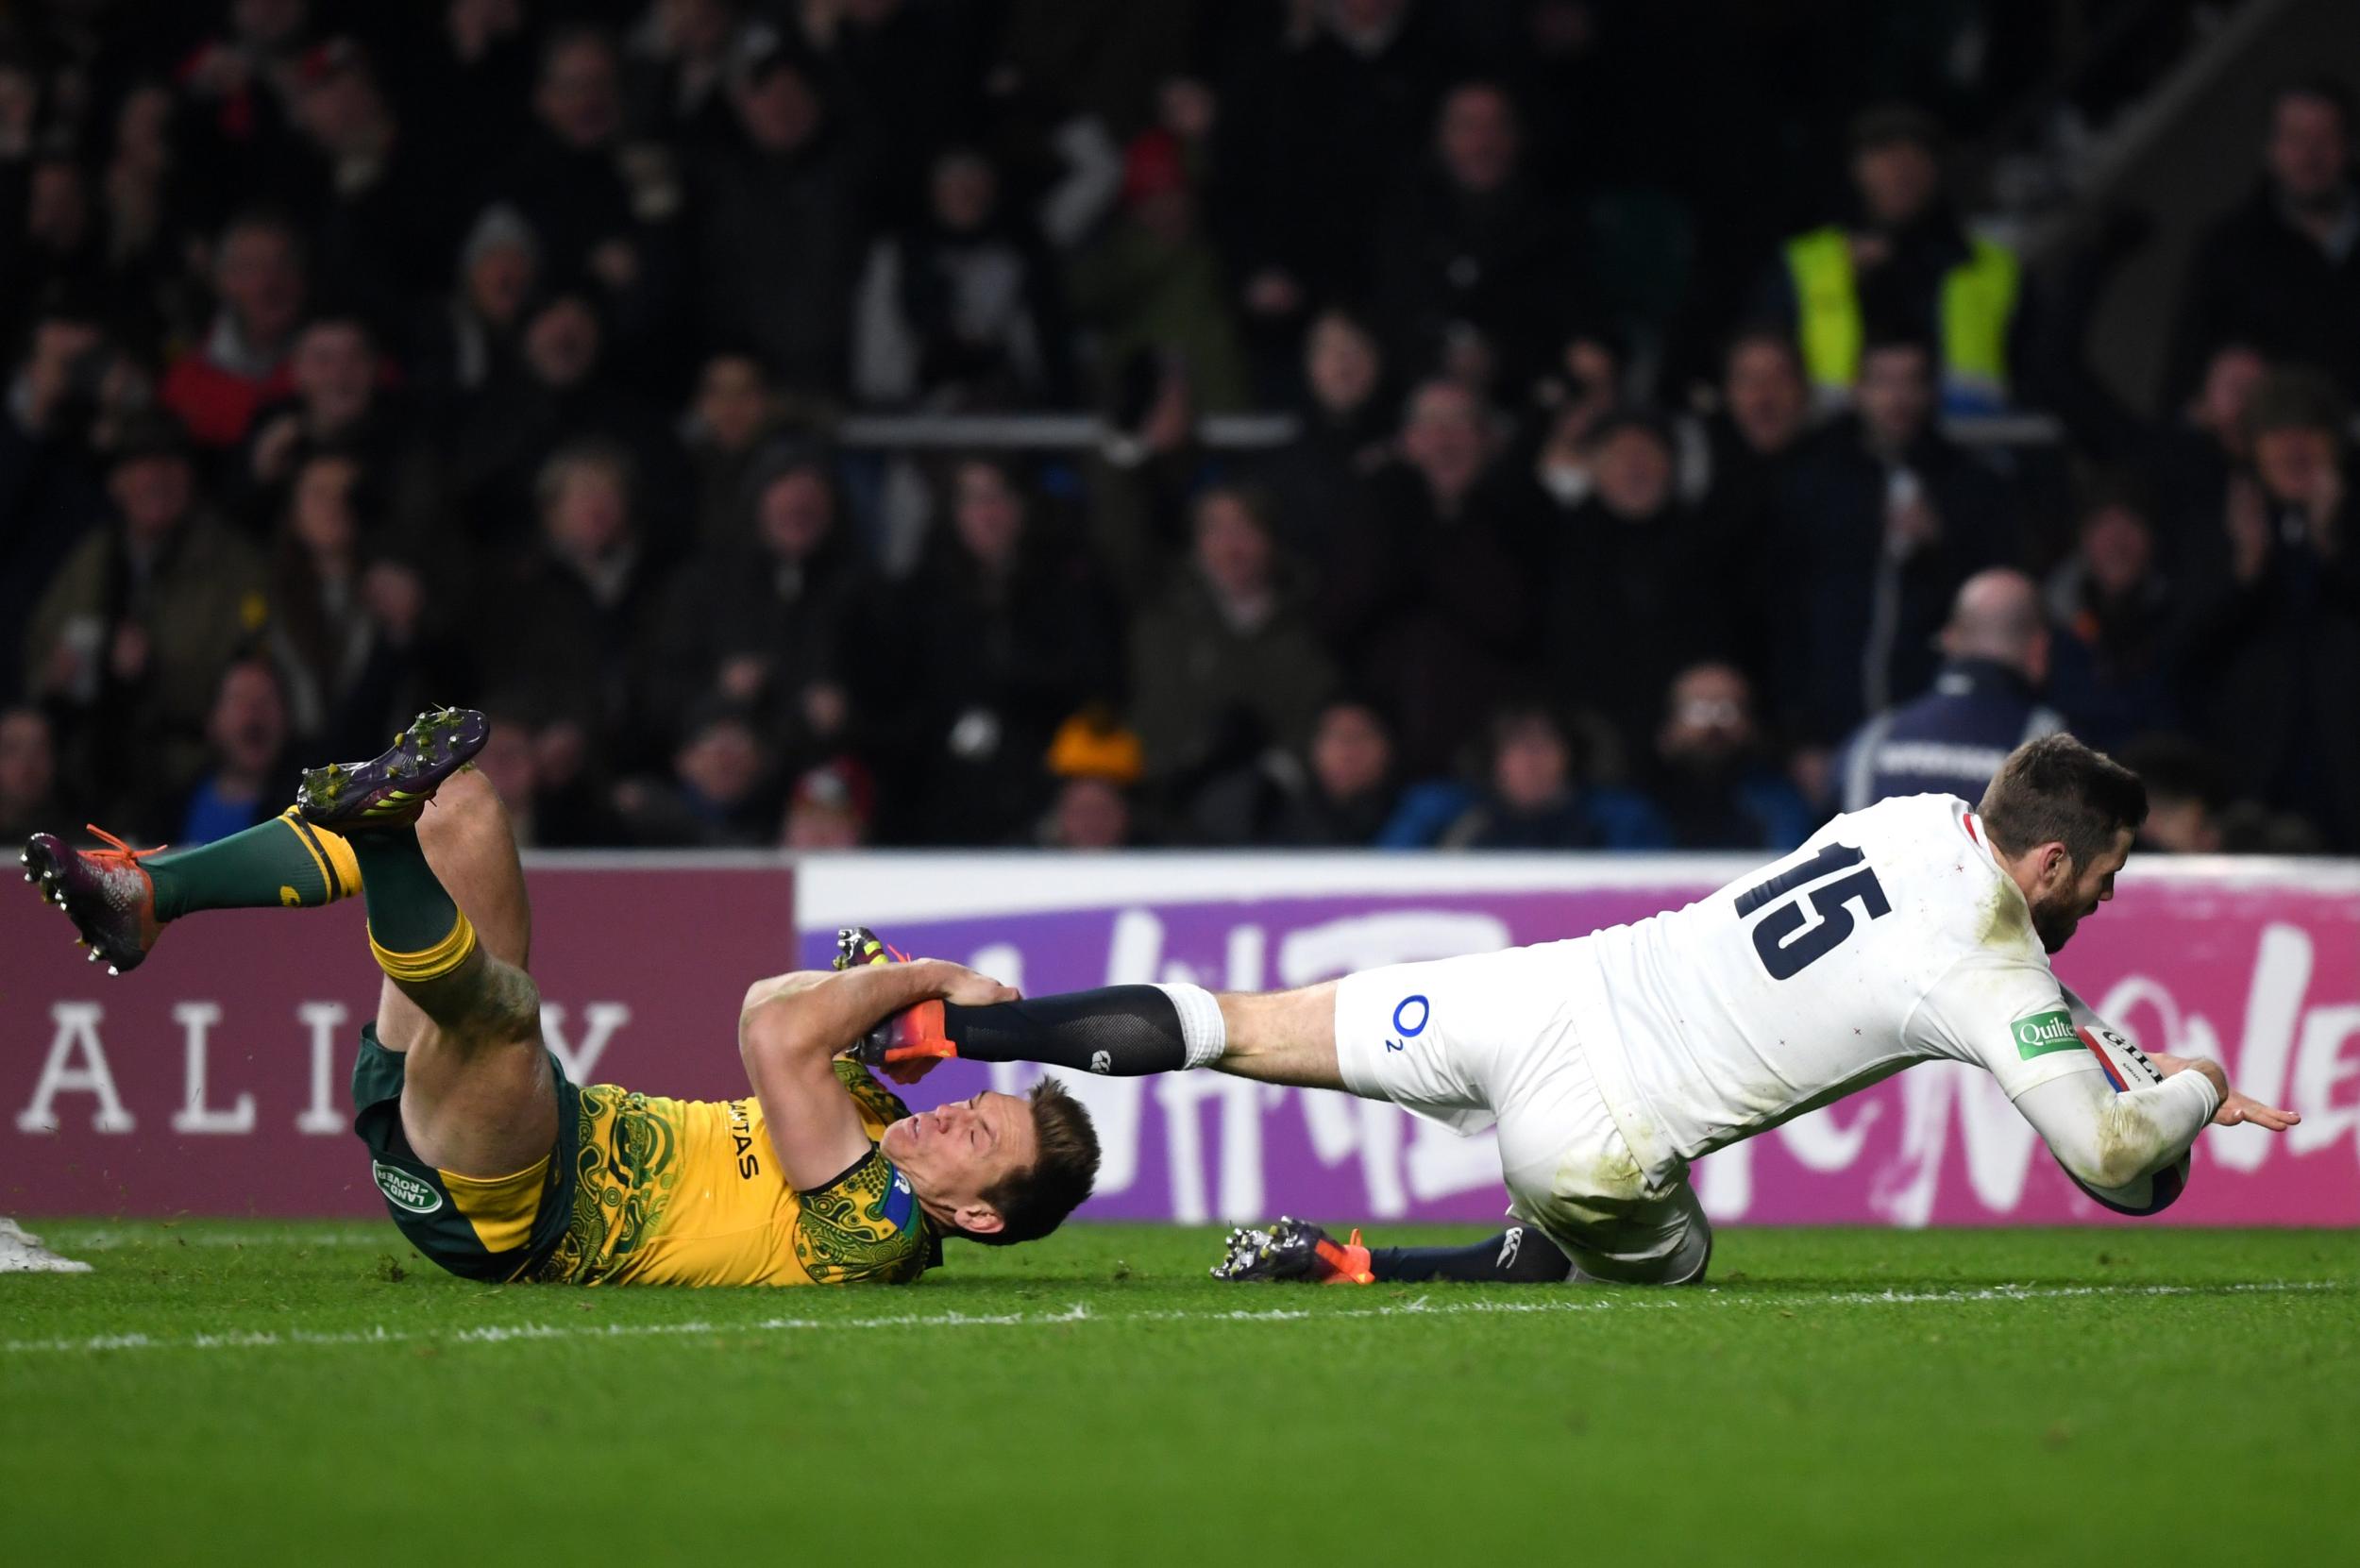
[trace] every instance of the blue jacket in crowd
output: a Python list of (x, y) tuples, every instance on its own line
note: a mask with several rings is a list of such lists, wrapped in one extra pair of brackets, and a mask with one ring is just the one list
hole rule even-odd
[(1961, 659), (1945, 664), (1926, 696), (1870, 718), (1846, 744), (1838, 774), (1845, 811), (1858, 810), (1888, 797), (1944, 792), (1975, 802), (2008, 754), (2024, 742), (2064, 729), (2064, 717), (2041, 702), (2031, 682), (2017, 670), (1991, 660)]

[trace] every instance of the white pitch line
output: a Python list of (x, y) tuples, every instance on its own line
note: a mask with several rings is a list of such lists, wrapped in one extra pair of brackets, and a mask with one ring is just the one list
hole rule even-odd
[(137, 1246), (225, 1248), (379, 1247), (393, 1252), (409, 1246), (399, 1234), (379, 1226), (305, 1233), (262, 1230), (242, 1231), (195, 1230), (183, 1234), (170, 1226), (152, 1228), (90, 1229), (52, 1226), (49, 1234), (59, 1239), (58, 1244), (76, 1251), (108, 1251)]
[(2335, 1292), (2352, 1289), (2347, 1281), (2265, 1281), (2206, 1286), (2146, 1285), (2060, 1287), (2000, 1286), (1937, 1291), (1846, 1291), (1814, 1296), (1732, 1294), (1714, 1289), (1648, 1294), (1607, 1294), (1529, 1301), (1465, 1300), (1437, 1302), (1425, 1296), (1380, 1307), (1329, 1309), (1283, 1308), (1197, 1311), (1167, 1309), (1099, 1314), (1081, 1302), (1060, 1310), (986, 1314), (955, 1311), (840, 1318), (768, 1318), (746, 1322), (598, 1324), (489, 1324), (441, 1333), (375, 1327), (360, 1331), (233, 1330), (173, 1338), (126, 1333), (85, 1338), (0, 1341), (0, 1355), (88, 1354), (118, 1350), (220, 1350), (414, 1342), (461, 1344), (900, 1328), (1037, 1327), (1077, 1324), (1201, 1323), (1292, 1323), (1494, 1314), (1554, 1314), (1685, 1309), (1699, 1306), (1774, 1307), (1961, 1304), (2099, 1297), (2150, 1297)]

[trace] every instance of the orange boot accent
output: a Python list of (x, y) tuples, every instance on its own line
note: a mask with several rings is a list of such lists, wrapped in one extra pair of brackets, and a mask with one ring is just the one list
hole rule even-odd
[(1323, 1264), (1333, 1272), (1320, 1283), (1363, 1285), (1374, 1284), (1370, 1249), (1363, 1245), (1359, 1229), (1355, 1227), (1346, 1242), (1340, 1244), (1324, 1239), (1315, 1244), (1315, 1253)]

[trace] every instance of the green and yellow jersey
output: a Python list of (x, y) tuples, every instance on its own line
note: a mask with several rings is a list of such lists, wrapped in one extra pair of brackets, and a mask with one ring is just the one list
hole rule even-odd
[(686, 1101), (639, 1093), (612, 1085), (573, 1086), (551, 1055), (560, 1105), (558, 1140), (549, 1156), (524, 1171), (490, 1180), (447, 1172), (417, 1160), (400, 1131), (399, 1098), (405, 1061), (365, 1029), (354, 1074), (355, 1131), (370, 1148), (373, 1175), (395, 1222), (426, 1256), (464, 1277), (582, 1284), (787, 1285), (908, 1282), (940, 1262), (940, 1241), (907, 1180), (875, 1144), (886, 1126), (909, 1114), (902, 1103), (856, 1064), (839, 1060), (836, 1074), (860, 1112), (871, 1149), (821, 1188), (798, 1192), (780, 1172), (758, 1100)]

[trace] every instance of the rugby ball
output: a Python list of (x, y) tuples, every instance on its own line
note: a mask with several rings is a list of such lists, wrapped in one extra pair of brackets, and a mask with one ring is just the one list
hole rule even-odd
[[(2087, 1196), (2112, 1212), (2139, 1218), (2160, 1213), (2176, 1202), (2187, 1186), (2191, 1166), (2191, 1153), (2183, 1152), (2177, 1160), (2119, 1189), (2102, 1189), (2082, 1182), (2067, 1170), (2066, 1176)], [(2118, 1094), (2162, 1082), (2164, 1074), (2136, 1045), (2097, 1018), (2076, 1007), (2074, 1020), (2077, 1035), (2100, 1062), (2112, 1089)]]

